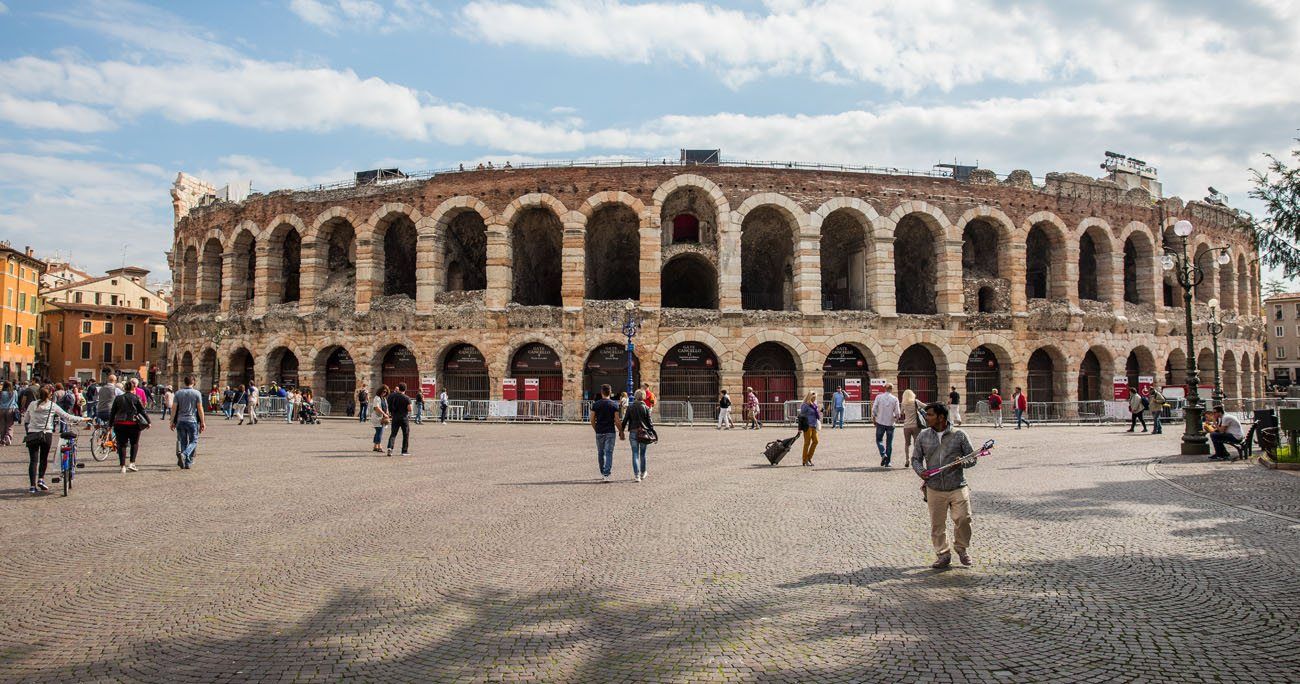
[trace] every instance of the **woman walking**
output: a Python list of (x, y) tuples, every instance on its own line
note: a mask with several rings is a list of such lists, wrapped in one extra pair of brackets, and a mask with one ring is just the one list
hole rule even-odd
[(800, 407), (799, 417), (802, 427), (803, 441), (802, 466), (814, 466), (813, 458), (817, 445), (822, 415), (822, 411), (817, 402), (817, 395), (816, 391), (810, 391), (806, 396), (803, 403)]
[(914, 391), (908, 388), (902, 393), (901, 406), (904, 417), (903, 429), (905, 440), (905, 453), (909, 459), (912, 452), (912, 445), (913, 441), (924, 427), (925, 417), (925, 406), (917, 400)]
[(18, 411), (17, 392), (9, 381), (5, 381), (0, 388), (0, 446), (9, 446), (12, 442), (12, 428), (18, 417)]
[(134, 391), (137, 385), (135, 379), (128, 379), (124, 393), (115, 398), (112, 405), (109, 421), (112, 427), (119, 457), (119, 463), (122, 473), (139, 471), (135, 464), (138, 452), (141, 431), (149, 428), (150, 422), (144, 405)]
[(748, 429), (762, 429), (762, 424), (759, 416), (760, 406), (758, 398), (752, 387), (747, 387), (744, 406), (745, 410), (748, 415)]
[(732, 407), (732, 403), (729, 397), (726, 389), (722, 389), (718, 403), (719, 413), (717, 429), (734, 429), (734, 424), (730, 416)]
[(389, 424), (390, 418), (386, 408), (386, 399), (390, 391), (387, 385), (381, 385), (375, 392), (368, 407), (368, 415), (375, 430), (372, 452), (383, 452), (381, 445), (384, 427)]
[(48, 464), (48, 458), (51, 447), (55, 442), (61, 420), (71, 423), (80, 422), (90, 422), (90, 418), (80, 418), (65, 411), (54, 402), (49, 387), (41, 387), (38, 391), (38, 400), (29, 405), (24, 415), (24, 427), (27, 433), (24, 440), (29, 452), (29, 495), (50, 490), (44, 480)]
[(650, 408), (646, 404), (646, 390), (640, 389), (634, 393), (634, 402), (628, 408), (620, 424), (620, 439), (626, 438), (630, 441), (634, 476), (637, 482), (642, 482), (647, 473), (646, 451), (649, 444), (659, 440), (651, 418)]

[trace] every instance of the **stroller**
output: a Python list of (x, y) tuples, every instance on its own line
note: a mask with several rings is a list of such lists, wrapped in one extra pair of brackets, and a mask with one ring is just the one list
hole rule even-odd
[(298, 419), (301, 424), (320, 424), (318, 413), (313, 402), (309, 401), (303, 401), (298, 408)]
[(776, 466), (785, 456), (790, 450), (792, 445), (801, 435), (797, 433), (795, 436), (785, 439), (778, 439), (770, 442), (765, 446), (764, 455), (771, 466)]

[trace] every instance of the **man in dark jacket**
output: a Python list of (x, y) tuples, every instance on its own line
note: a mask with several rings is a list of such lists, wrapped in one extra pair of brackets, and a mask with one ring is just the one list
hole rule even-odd
[(400, 428), (402, 434), (402, 443), (401, 456), (409, 456), (409, 416), (411, 411), (412, 401), (405, 393), (407, 389), (405, 383), (398, 383), (394, 392), (387, 397), (388, 410), (391, 420), (391, 425), (387, 448), (387, 455), (392, 456), (396, 436)]
[[(951, 562), (951, 552), (955, 550), (962, 564), (968, 566), (973, 563), (967, 551), (971, 536), (971, 511), (969, 491), (964, 474), (965, 469), (975, 465), (974, 459), (926, 478), (924, 474), (926, 470), (945, 466), (970, 456), (974, 451), (966, 434), (949, 423), (948, 406), (936, 401), (926, 407), (925, 418), (928, 428), (922, 431), (916, 439), (911, 457), (911, 465), (914, 471), (925, 480), (924, 489), (931, 520), (931, 539), (937, 558), (931, 567), (937, 569), (947, 568)], [(947, 535), (947, 519), (950, 515), (954, 524), (954, 540), (950, 547)]]

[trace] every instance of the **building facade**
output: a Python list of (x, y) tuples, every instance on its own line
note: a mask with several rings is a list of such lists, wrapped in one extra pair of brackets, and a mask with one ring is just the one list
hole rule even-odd
[(39, 305), (38, 296), (40, 278), (46, 267), (44, 262), (34, 257), (31, 249), (17, 250), (7, 242), (0, 242), (0, 258), (3, 264), (0, 274), (0, 290), (4, 297), (0, 311), (0, 325), (3, 329), (3, 342), (0, 348), (0, 381), (23, 381), (32, 379), (36, 374), (36, 360)]
[(153, 382), (169, 378), (166, 319), (170, 301), (146, 284), (147, 269), (129, 266), (108, 271), (105, 275), (42, 291), (43, 317), (41, 331), (41, 355), (48, 377), (57, 382), (75, 378), (82, 380), (101, 380), (111, 373)]
[[(1253, 395), (1263, 387), (1262, 333), (1256, 256), (1233, 211), (1218, 205), (1154, 198), (1145, 188), (1070, 174), (1050, 174), (1042, 186), (1021, 170), (1004, 179), (978, 169), (966, 179), (814, 170), (668, 165), (484, 170), (441, 174), (425, 179), (308, 192), (280, 191), (235, 202), (212, 201), (183, 173), (172, 191), (177, 220), (171, 260), (176, 303), (169, 321), (174, 369), (199, 374), (202, 384), (274, 381), (309, 386), (338, 405), (359, 385), (433, 378), (456, 399), (532, 398), (566, 402), (588, 397), (601, 382), (625, 383), (623, 324), (629, 316), (640, 322), (634, 374), (658, 388), (661, 399), (711, 407), (719, 388), (755, 387), (765, 403), (777, 404), (848, 383), (866, 393), (871, 379), (884, 379), (932, 400), (956, 386), (973, 402), (994, 388), (1026, 387), (1033, 402), (1056, 403), (1109, 399), (1114, 375), (1151, 376), (1181, 385), (1185, 367), (1182, 291), (1160, 267), (1164, 248), (1187, 249), (1205, 271), (1193, 303), (1196, 321), (1205, 321), (1208, 301), (1219, 298), (1226, 331), (1219, 346), (1229, 396)], [(1197, 227), (1184, 246), (1171, 228), (1184, 217)], [(1209, 366), (1211, 347), (1206, 339), (1197, 359)]]
[(1288, 293), (1270, 297), (1264, 300), (1264, 312), (1266, 320), (1268, 383), (1284, 388), (1300, 382), (1300, 293)]

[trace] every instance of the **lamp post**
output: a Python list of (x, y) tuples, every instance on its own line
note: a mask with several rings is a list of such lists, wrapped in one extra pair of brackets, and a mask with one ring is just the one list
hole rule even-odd
[[(1205, 455), (1209, 453), (1208, 439), (1202, 430), (1204, 409), (1199, 394), (1199, 380), (1196, 358), (1193, 321), (1193, 290), (1203, 282), (1205, 274), (1194, 257), (1188, 257), (1187, 242), (1194, 229), (1188, 220), (1179, 220), (1174, 227), (1174, 232), (1180, 239), (1179, 249), (1175, 250), (1164, 244), (1164, 255), (1160, 258), (1164, 271), (1176, 270), (1177, 281), (1183, 290), (1185, 321), (1187, 368), (1186, 381), (1189, 393), (1184, 413), (1185, 430), (1182, 438), (1181, 453), (1185, 455)], [(1219, 260), (1227, 257), (1226, 250)]]
[(1217, 341), (1218, 335), (1222, 333), (1224, 328), (1219, 318), (1219, 303), (1217, 299), (1211, 299), (1208, 304), (1210, 312), (1210, 319), (1206, 322), (1207, 330), (1212, 338), (1214, 370), (1214, 389), (1212, 393), (1212, 400), (1215, 405), (1222, 405), (1224, 399), (1220, 371), (1220, 362)]
[(624, 306), (625, 312), (625, 321), (623, 327), (623, 332), (627, 339), (626, 348), (627, 372), (627, 390), (629, 398), (635, 394), (634, 377), (634, 346), (633, 339), (639, 331), (640, 323), (634, 318), (635, 302), (627, 301)]

